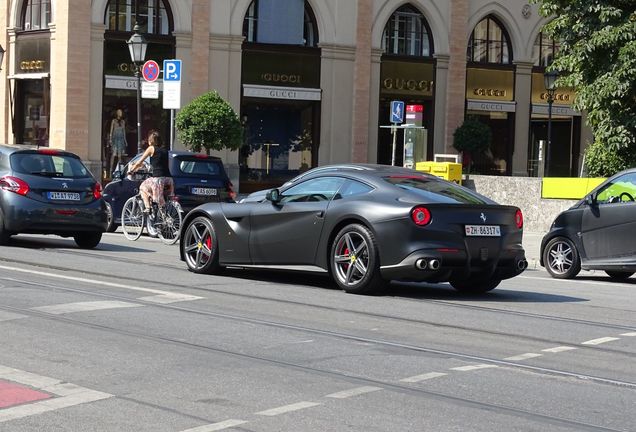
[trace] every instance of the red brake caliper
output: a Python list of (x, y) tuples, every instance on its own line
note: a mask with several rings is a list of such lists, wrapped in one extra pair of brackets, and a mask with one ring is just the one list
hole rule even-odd
[[(350, 264), (349, 263), (345, 263), (344, 265), (343, 263), (344, 270), (347, 271)], [(345, 256), (349, 256), (349, 252), (348, 248), (345, 247), (344, 254)]]

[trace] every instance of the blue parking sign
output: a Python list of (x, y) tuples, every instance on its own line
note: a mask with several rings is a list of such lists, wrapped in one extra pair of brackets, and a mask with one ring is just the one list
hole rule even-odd
[(164, 60), (163, 65), (163, 74), (164, 72), (163, 81), (181, 81), (181, 60), (175, 60)]
[(403, 123), (404, 119), (404, 105), (405, 105), (403, 101), (392, 101), (391, 104), (390, 123)]

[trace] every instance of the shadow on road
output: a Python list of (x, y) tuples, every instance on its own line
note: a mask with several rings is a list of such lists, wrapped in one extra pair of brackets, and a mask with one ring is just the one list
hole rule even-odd
[[(24, 248), (29, 249), (43, 249), (59, 248), (85, 250), (78, 247), (73, 238), (66, 238), (53, 235), (49, 236), (45, 235), (34, 237), (16, 235), (11, 237), (7, 246)], [(89, 249), (85, 251), (132, 252), (156, 252), (156, 249), (144, 248), (109, 243), (103, 239), (94, 249)]]

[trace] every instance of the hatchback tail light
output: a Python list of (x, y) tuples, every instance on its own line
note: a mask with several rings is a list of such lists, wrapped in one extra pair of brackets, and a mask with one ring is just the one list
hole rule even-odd
[(522, 229), (523, 227), (523, 215), (521, 210), (519, 209), (518, 208), (515, 214), (515, 221), (517, 228)]
[(93, 187), (93, 195), (95, 199), (100, 199), (102, 196), (102, 187), (100, 183), (98, 182), (96, 182)]
[(431, 221), (432, 217), (430, 211), (426, 207), (420, 206), (416, 206), (411, 211), (411, 218), (415, 224), (419, 226), (423, 226), (428, 225)]
[(24, 196), (28, 193), (30, 189), (28, 184), (26, 182), (19, 178), (11, 176), (5, 176), (0, 179), (0, 189), (10, 191)]
[(235, 200), (237, 195), (233, 188), (233, 186), (232, 182), (228, 182), (227, 186), (227, 190), (229, 197), (233, 200)]

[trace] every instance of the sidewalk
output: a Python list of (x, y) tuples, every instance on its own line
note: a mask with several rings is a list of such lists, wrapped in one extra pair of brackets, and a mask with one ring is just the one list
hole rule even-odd
[(540, 251), (541, 241), (545, 233), (533, 232), (525, 232), (524, 230), (523, 237), (523, 241), (522, 241), (528, 263), (528, 269), (537, 269), (541, 268), (539, 263), (540, 257)]

